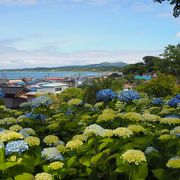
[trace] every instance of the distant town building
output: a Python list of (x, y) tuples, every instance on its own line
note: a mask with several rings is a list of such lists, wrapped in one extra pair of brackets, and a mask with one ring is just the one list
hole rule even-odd
[(60, 93), (69, 87), (70, 86), (66, 83), (42, 83), (44, 84), (39, 84), (35, 86), (29, 86), (29, 90), (31, 91), (26, 94), (28, 99), (28, 102), (31, 102), (33, 98), (34, 99), (37, 95), (47, 94), (49, 93), (56, 94)]
[(8, 84), (9, 86), (22, 85), (23, 84), (24, 86), (24, 82), (20, 79), (10, 79), (9, 81), (8, 79)]
[(77, 80), (75, 84), (75, 87), (81, 87), (83, 84), (83, 80)]
[(136, 75), (134, 78), (137, 80), (147, 80), (145, 81), (150, 80), (152, 79), (152, 76), (150, 75)]
[(123, 77), (123, 72), (103, 72), (102, 75), (102, 77), (110, 77), (108, 76), (117, 77)]
[(60, 82), (65, 81), (65, 78), (59, 77), (48, 77), (47, 76), (46, 81), (56, 82)]
[(134, 84), (132, 83), (125, 83), (123, 87), (123, 90), (132, 90), (134, 88)]
[(69, 87), (69, 85), (64, 83), (47, 83), (39, 85), (40, 87), (41, 88), (37, 89), (37, 93), (60, 93)]
[(30, 91), (26, 88), (20, 87), (2, 87), (4, 86), (0, 87), (0, 99), (4, 101), (6, 107), (9, 108), (15, 109), (19, 108), (19, 105), (24, 102), (27, 102), (27, 98), (26, 93)]
[(159, 76), (155, 73), (153, 73), (152, 76), (152, 78), (157, 78)]

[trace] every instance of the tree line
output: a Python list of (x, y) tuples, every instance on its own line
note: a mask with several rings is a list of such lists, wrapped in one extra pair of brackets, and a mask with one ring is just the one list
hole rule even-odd
[(141, 75), (145, 73), (149, 73), (158, 72), (167, 74), (171, 74), (176, 76), (180, 76), (180, 44), (176, 44), (178, 45), (168, 45), (167, 48), (166, 46), (164, 51), (159, 57), (151, 56), (147, 56), (143, 57), (143, 62), (132, 64), (125, 66), (122, 70), (125, 75), (132, 74), (137, 74)]

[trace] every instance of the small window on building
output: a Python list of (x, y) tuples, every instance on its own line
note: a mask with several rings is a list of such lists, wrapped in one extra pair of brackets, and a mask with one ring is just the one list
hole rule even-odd
[(56, 88), (55, 91), (57, 92), (58, 91), (62, 91), (62, 88)]

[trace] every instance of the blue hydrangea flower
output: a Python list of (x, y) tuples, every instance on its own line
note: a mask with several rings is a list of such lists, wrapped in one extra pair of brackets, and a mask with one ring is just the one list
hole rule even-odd
[(2, 128), (1, 129), (0, 127), (0, 132), (2, 132), (6, 130)]
[(172, 115), (168, 115), (164, 117), (166, 118), (180, 118), (180, 116), (171, 114)]
[(164, 101), (160, 98), (155, 98), (152, 100), (152, 104), (155, 105), (163, 105)]
[(69, 109), (64, 113), (67, 115), (72, 115), (73, 113), (74, 112), (70, 109)]
[(35, 114), (32, 112), (28, 113), (26, 113), (25, 116), (26, 118), (35, 119), (45, 120), (47, 117), (45, 115), (41, 114)]
[(6, 147), (5, 148), (5, 154), (8, 155), (12, 153), (19, 153), (19, 154), (24, 152), (24, 151), (28, 150), (29, 146), (28, 146), (27, 142), (26, 142), (23, 140), (17, 140), (19, 141), (14, 141), (7, 143)]
[(37, 108), (41, 106), (44, 106), (49, 107), (52, 103), (52, 101), (49, 97), (45, 96), (40, 96), (40, 97), (33, 99), (31, 105), (32, 108)]
[(118, 99), (123, 102), (127, 102), (128, 103), (134, 101), (132, 100), (136, 100), (140, 99), (140, 94), (137, 92), (133, 90), (126, 90), (128, 91), (123, 91), (118, 95)]
[(31, 128), (24, 128), (22, 129), (18, 132), (24, 136), (25, 137), (29, 137), (27, 136), (33, 135), (31, 136), (35, 135), (35, 131)]
[(174, 98), (180, 99), (180, 94), (177, 94)]
[(25, 116), (26, 118), (35, 119), (36, 119), (36, 115), (34, 114), (32, 113), (34, 112), (29, 112), (31, 113), (26, 113)]
[(180, 134), (176, 134), (176, 137), (179, 138), (180, 138)]
[(154, 152), (158, 152), (158, 150), (152, 146), (150, 146), (145, 149), (145, 154), (148, 154), (154, 151)]
[(180, 99), (179, 99), (175, 97), (170, 100), (169, 101), (167, 104), (172, 107), (177, 107), (178, 103), (180, 103)]
[(43, 114), (38, 114), (37, 118), (35, 119), (39, 119), (45, 121), (43, 120), (47, 120), (45, 119), (48, 117)]
[(51, 147), (47, 148), (44, 148), (42, 152), (41, 153), (43, 158), (48, 161), (51, 161), (64, 160), (63, 156), (62, 155), (58, 150), (56, 147)]
[(110, 89), (103, 89), (105, 90), (101, 90), (96, 93), (96, 97), (97, 101), (101, 101), (108, 102), (116, 98), (117, 96), (117, 94)]

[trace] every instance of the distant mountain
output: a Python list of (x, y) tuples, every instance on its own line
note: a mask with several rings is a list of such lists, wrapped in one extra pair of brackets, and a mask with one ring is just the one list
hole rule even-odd
[(122, 67), (127, 65), (127, 63), (121, 62), (112, 62), (114, 63), (107, 62), (103, 62), (99, 64), (100, 66), (109, 67), (107, 66), (112, 67)]
[(114, 63), (108, 62), (103, 62), (98, 64), (81, 65), (61, 66), (63, 67), (49, 67), (51, 68), (45, 67), (28, 68), (18, 69), (4, 69), (0, 70), (1, 71), (113, 71), (125, 66), (129, 64), (122, 62), (112, 62)]

